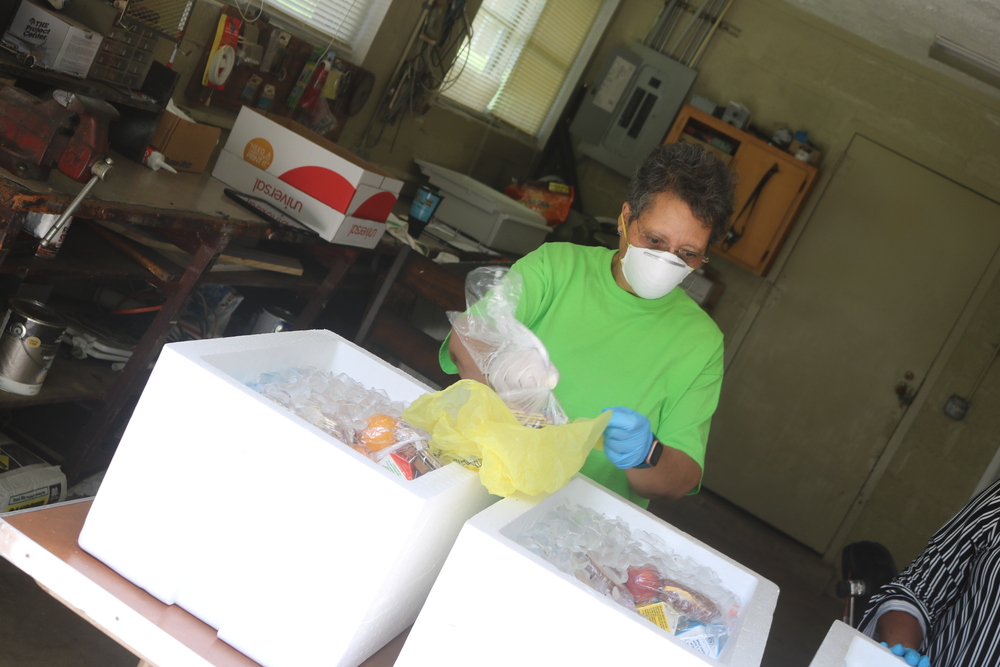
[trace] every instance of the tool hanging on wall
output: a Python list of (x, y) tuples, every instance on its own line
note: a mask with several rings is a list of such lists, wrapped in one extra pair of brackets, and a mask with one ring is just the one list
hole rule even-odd
[[(740, 240), (745, 232), (747, 224), (752, 216), (753, 209), (763, 190), (770, 178), (779, 171), (779, 167), (776, 162), (762, 177), (748, 197), (740, 211), (734, 218), (731, 226), (721, 243), (723, 249), (728, 250)], [(745, 214), (746, 217), (739, 231), (736, 230), (736, 225)]]
[(220, 16), (211, 51), (202, 78), (202, 85), (218, 91), (223, 89), (236, 64), (236, 48), (239, 44), (240, 27), (241, 23), (238, 18), (224, 14)]

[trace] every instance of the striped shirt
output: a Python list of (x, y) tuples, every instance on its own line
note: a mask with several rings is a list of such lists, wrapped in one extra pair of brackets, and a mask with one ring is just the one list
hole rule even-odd
[(1000, 479), (976, 497), (934, 534), (924, 551), (901, 573), (872, 597), (869, 608), (859, 626), (860, 631), (874, 637), (877, 617), (891, 609), (905, 610), (916, 616), (924, 630), (924, 641), (918, 650), (929, 657), (934, 667), (980, 667), (1000, 664)]

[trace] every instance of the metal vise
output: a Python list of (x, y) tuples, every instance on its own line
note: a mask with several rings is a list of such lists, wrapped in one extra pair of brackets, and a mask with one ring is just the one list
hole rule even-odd
[(73, 180), (86, 183), (95, 175), (94, 168), (105, 162), (108, 152), (108, 123), (119, 118), (118, 110), (105, 101), (59, 90), (55, 91), (49, 99), (42, 100), (18, 88), (3, 85), (0, 89), (0, 165), (20, 177), (41, 180), (47, 179), (53, 166)]

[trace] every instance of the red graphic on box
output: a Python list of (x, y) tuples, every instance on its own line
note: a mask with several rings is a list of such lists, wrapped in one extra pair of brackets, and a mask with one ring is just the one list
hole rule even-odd
[(302, 166), (290, 170), (278, 176), (281, 180), (340, 212), (345, 213), (355, 193), (355, 189), (348, 180), (333, 170), (317, 166)]
[(380, 222), (387, 220), (390, 213), (395, 205), (397, 197), (392, 192), (382, 191), (377, 193), (365, 201), (354, 211), (353, 216), (361, 219)]

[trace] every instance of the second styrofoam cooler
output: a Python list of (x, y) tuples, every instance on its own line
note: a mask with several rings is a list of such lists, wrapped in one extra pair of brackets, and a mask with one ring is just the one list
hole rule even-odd
[[(699, 666), (718, 664), (742, 667), (760, 665), (778, 595), (776, 585), (579, 474), (565, 487), (538, 503), (510, 496), (470, 519), (462, 530), (395, 664), (399, 667), (434, 665), (440, 667), (475, 665), (646, 665)], [(532, 523), (564, 502), (596, 510), (608, 518), (621, 517), (633, 531), (644, 531), (659, 536), (674, 553), (715, 570), (723, 585), (739, 597), (743, 605), (733, 634), (716, 660), (693, 649), (633, 611), (624, 608), (515, 542)]]
[(551, 230), (541, 215), (503, 194), (463, 174), (417, 159), (415, 161), (433, 184), (441, 190), (444, 196), (435, 213), (437, 219), (465, 233), (492, 249), (521, 254), (525, 254), (539, 247)]
[(218, 630), (219, 637), (267, 667), (298, 666), (308, 664), (357, 665), (412, 623), (464, 521), (497, 499), (486, 493), (476, 474), (453, 464), (410, 481), (397, 476), (245, 385), (264, 373), (309, 366), (345, 373), (365, 386), (384, 389), (392, 400), (411, 402), (429, 388), (330, 331), (303, 331), (175, 343), (163, 349), (106, 474), (80, 536), (80, 546), (165, 603), (176, 603)]
[(863, 633), (840, 621), (834, 621), (823, 642), (808, 667), (900, 667), (905, 664), (901, 659)]

